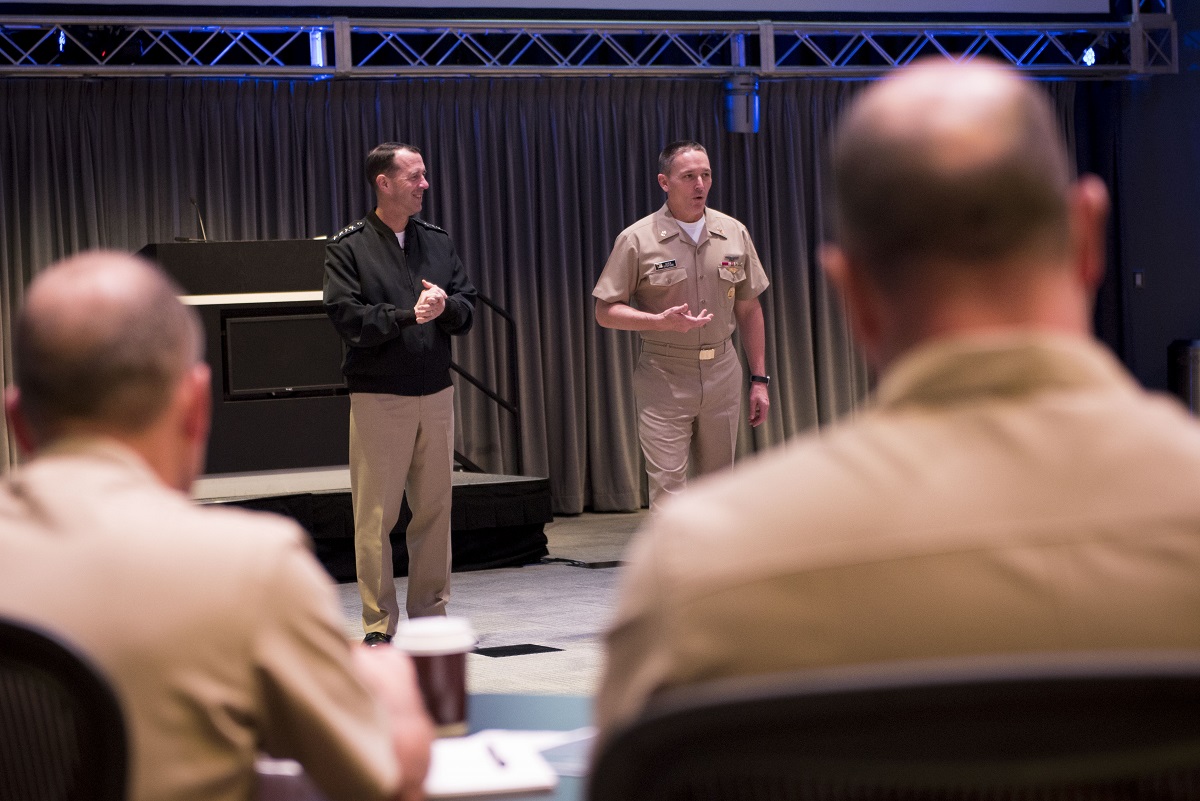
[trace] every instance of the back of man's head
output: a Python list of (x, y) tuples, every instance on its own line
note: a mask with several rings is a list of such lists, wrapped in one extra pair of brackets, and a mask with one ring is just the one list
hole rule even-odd
[(983, 270), (1020, 261), (1061, 260), (1069, 250), (1071, 172), (1050, 101), (1040, 89), (998, 65), (978, 62), (962, 65), (941, 61), (918, 64), (868, 88), (853, 105), (839, 129), (834, 143), (835, 227), (838, 244), (884, 291), (894, 290), (943, 268)]
[(41, 443), (78, 428), (137, 435), (156, 421), (169, 405), (174, 390), (188, 370), (202, 360), (203, 341), (197, 315), (178, 299), (181, 290), (152, 264), (129, 254), (91, 251), (59, 262), (40, 273), (31, 284), (14, 326), (14, 372), (23, 416)]

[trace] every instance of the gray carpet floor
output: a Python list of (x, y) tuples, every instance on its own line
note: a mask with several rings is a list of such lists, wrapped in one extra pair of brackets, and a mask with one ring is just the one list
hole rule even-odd
[[(467, 658), (469, 692), (563, 695), (593, 695), (602, 663), (601, 638), (614, 609), (621, 567), (589, 567), (550, 561), (542, 564), (453, 574), (449, 613), (470, 619), (482, 648), (521, 645), (541, 645), (560, 651), (496, 657), (472, 654)], [(595, 564), (621, 560), (628, 542), (645, 517), (646, 512), (624, 514), (589, 514), (557, 518), (545, 527), (550, 558)], [(337, 585), (348, 638), (362, 638), (361, 604), (355, 583)], [(402, 608), (406, 589), (406, 578), (395, 580)]]

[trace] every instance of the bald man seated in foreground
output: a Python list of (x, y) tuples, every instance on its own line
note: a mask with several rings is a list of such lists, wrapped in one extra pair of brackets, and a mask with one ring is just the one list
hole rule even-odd
[(421, 799), (432, 734), (408, 659), (395, 650), (349, 645), (330, 582), (311, 554), (305, 533), (289, 520), (269, 515), (193, 505), (186, 494), (201, 466), (209, 425), (210, 387), (198, 317), (178, 300), (179, 289), (148, 263), (121, 253), (89, 253), (51, 267), (34, 278), (14, 327), (15, 385), (6, 392), (6, 411), (20, 445), (37, 456), (0, 483), (0, 615), (34, 624), (73, 642), (108, 676), (122, 704), (130, 737), (130, 801), (245, 801), (255, 796), (255, 759), (258, 751), (297, 759), (330, 800)]
[(633, 716), (660, 690), (723, 677), (911, 659), (1038, 652), (1200, 647), (1200, 427), (1177, 402), (1149, 395), (1089, 333), (1094, 292), (1101, 277), (1108, 200), (1104, 186), (1091, 175), (1074, 182), (1052, 108), (1039, 88), (996, 65), (937, 62), (903, 69), (865, 90), (844, 117), (834, 141), (835, 241), (823, 251), (823, 267), (844, 297), (858, 341), (882, 376), (872, 403), (851, 421), (766, 454), (731, 473), (701, 482), (662, 509), (632, 546), (598, 699), (598, 722), (605, 731)]

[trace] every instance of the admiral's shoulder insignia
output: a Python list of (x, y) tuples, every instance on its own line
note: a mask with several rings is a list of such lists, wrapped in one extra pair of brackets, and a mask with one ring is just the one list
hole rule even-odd
[(363, 228), (366, 221), (360, 220), (347, 226), (332, 237), (332, 241), (337, 241), (347, 235)]
[(430, 230), (436, 231), (445, 234), (449, 236), (448, 232), (444, 229), (436, 225), (419, 218), (414, 217), (413, 220), (418, 224)]

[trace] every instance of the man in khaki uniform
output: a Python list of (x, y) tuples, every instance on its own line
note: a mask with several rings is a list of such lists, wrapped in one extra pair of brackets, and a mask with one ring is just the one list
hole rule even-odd
[(198, 317), (177, 300), (178, 288), (150, 265), (126, 254), (92, 252), (46, 269), (32, 282), (14, 327), (15, 385), (6, 392), (6, 411), (20, 446), (36, 455), (0, 483), (0, 615), (33, 624), (76, 645), (108, 679), (119, 698), (130, 736), (130, 801), (246, 801), (256, 796), (255, 758), (259, 751), (299, 760), (327, 799), (349, 801), (421, 799), (433, 731), (418, 694), (412, 664), (396, 651), (348, 644), (331, 582), (312, 555), (306, 533), (291, 521), (271, 515), (193, 504), (186, 493), (201, 467), (209, 425), (210, 379)]
[(684, 488), (689, 473), (708, 473), (733, 465), (740, 413), (743, 371), (730, 337), (737, 328), (751, 372), (749, 421), (753, 427), (765, 421), (770, 404), (765, 363), (765, 327), (759, 296), (769, 284), (747, 229), (739, 221), (705, 206), (713, 175), (705, 148), (696, 142), (682, 141), (669, 144), (660, 155), (658, 181), (668, 198), (661, 209), (621, 232), (594, 290), (596, 321), (606, 328), (638, 331), (643, 342), (634, 378), (640, 440), (647, 467), (652, 508)]
[(661, 689), (724, 677), (911, 659), (1044, 652), (1200, 647), (1200, 427), (1176, 401), (1148, 395), (1089, 333), (1094, 293), (1102, 273), (1107, 193), (1092, 175), (1074, 182), (1052, 108), (1040, 90), (999, 65), (932, 62), (905, 69), (864, 91), (844, 118), (834, 145), (835, 244), (822, 253), (825, 270), (844, 296), (857, 339), (882, 376), (873, 404), (850, 422), (789, 444), (727, 474), (698, 484), (660, 510), (632, 547), (598, 699), (598, 721), (604, 730), (634, 715)]

